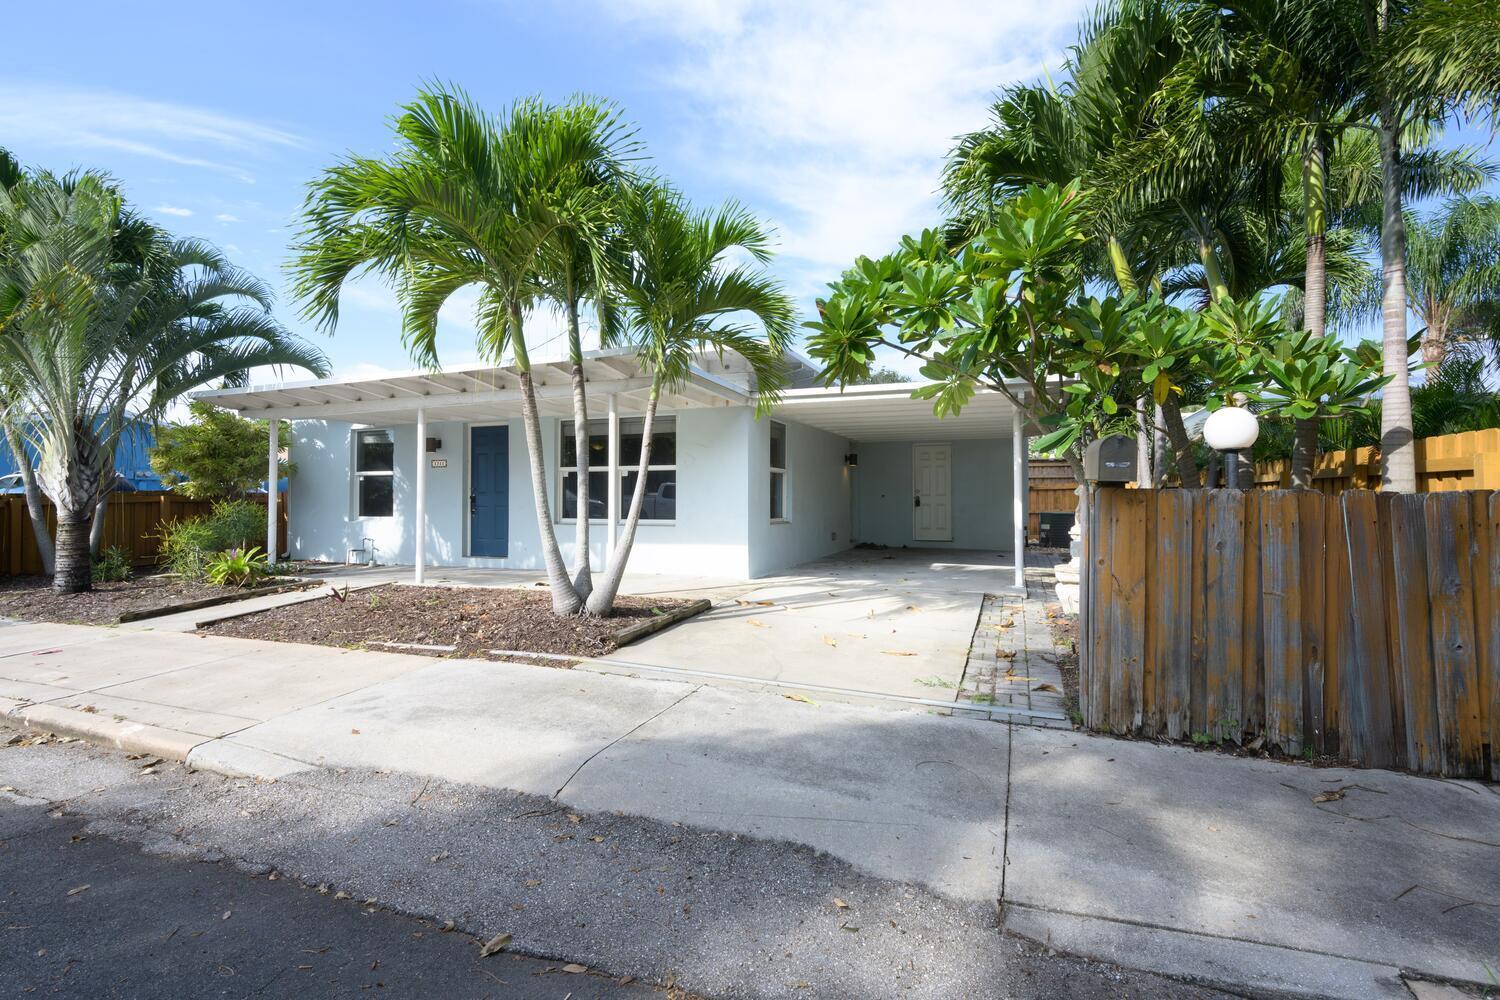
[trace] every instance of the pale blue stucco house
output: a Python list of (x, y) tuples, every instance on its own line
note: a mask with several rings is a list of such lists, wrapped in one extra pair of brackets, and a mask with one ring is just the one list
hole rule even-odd
[[(980, 392), (958, 417), (935, 418), (930, 402), (911, 398), (911, 384), (860, 386), (841, 391), (813, 385), (811, 364), (792, 354), (793, 384), (769, 415), (757, 416), (748, 367), (737, 355), (700, 357), (686, 385), (660, 402), (642, 523), (631, 558), (631, 571), (756, 578), (860, 544), (1014, 552), (1023, 551), (1025, 439), (1013, 405), (1000, 393)], [(380, 378), (328, 379), (204, 392), (199, 398), (270, 422), (293, 421), (292, 455), (299, 469), (288, 493), (290, 556), (339, 562), (373, 559), (383, 564), (537, 569), (542, 562), (516, 372), (506, 366), (391, 374)], [(647, 373), (628, 350), (589, 353), (587, 361), (593, 562), (602, 567), (635, 488)], [(565, 557), (571, 561), (576, 507), (571, 389), (566, 363), (535, 365), (549, 504)]]

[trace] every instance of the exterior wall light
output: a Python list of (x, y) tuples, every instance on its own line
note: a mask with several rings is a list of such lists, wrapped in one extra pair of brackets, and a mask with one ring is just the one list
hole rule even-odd
[(1258, 439), (1259, 427), (1255, 414), (1249, 410), (1238, 406), (1225, 406), (1210, 414), (1203, 427), (1204, 440), (1211, 448), (1224, 453), (1226, 488), (1241, 489), (1240, 480), (1240, 452), (1250, 449)]
[(846, 466), (855, 467), (858, 465), (858, 454), (852, 452), (845, 455), (844, 459)]

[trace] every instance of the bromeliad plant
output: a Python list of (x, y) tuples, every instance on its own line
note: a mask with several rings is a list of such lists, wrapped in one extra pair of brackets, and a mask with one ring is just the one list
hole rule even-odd
[(232, 549), (217, 553), (209, 559), (206, 570), (209, 581), (215, 585), (242, 588), (252, 587), (269, 575), (270, 571), (266, 554), (258, 547)]

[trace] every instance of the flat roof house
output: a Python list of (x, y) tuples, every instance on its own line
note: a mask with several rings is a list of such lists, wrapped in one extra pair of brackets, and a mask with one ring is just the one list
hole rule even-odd
[[(757, 417), (747, 364), (733, 355), (701, 357), (683, 387), (660, 400), (643, 514), (630, 562), (632, 571), (756, 578), (860, 544), (1016, 553), (1015, 584), (1023, 582), (1026, 435), (1014, 406), (1000, 393), (980, 391), (958, 416), (936, 418), (930, 402), (911, 398), (912, 384), (853, 386), (843, 391), (813, 386), (811, 364), (792, 354), (793, 382), (769, 417)], [(274, 452), (278, 420), (293, 421), (291, 452), (299, 470), (289, 486), (289, 555), (343, 563), (352, 556), (395, 565), (432, 566), (538, 569), (542, 564), (516, 370), (501, 366), (286, 383), (202, 392), (198, 397), (272, 424), (267, 449)], [(589, 449), (592, 560), (603, 566), (634, 491), (649, 374), (627, 350), (591, 352), (584, 362), (591, 425), (582, 437), (574, 426), (567, 362), (533, 365), (552, 516), (560, 527), (578, 518), (574, 465), (580, 436)], [(564, 557), (572, 562), (573, 531), (557, 531)]]

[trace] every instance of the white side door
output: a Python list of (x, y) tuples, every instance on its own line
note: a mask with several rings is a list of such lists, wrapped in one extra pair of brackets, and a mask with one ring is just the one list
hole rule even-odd
[(951, 446), (947, 444), (915, 444), (913, 448), (913, 539), (920, 541), (952, 541)]

